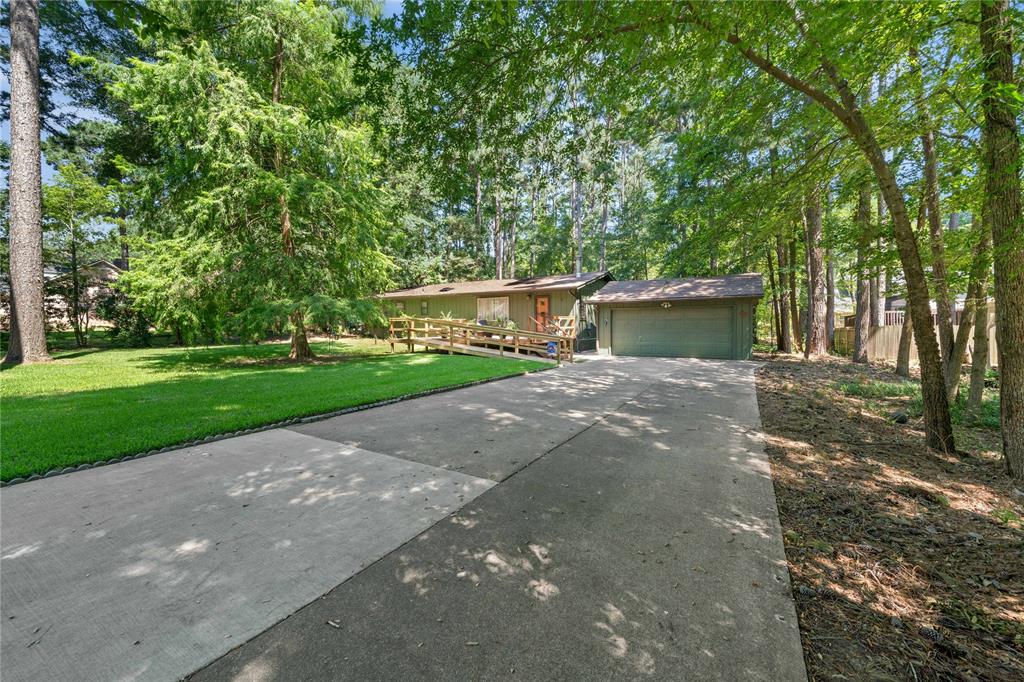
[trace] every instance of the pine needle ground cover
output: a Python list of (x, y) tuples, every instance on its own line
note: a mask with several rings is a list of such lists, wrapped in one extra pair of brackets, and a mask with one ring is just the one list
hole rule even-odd
[[(999, 455), (999, 433), (984, 413), (976, 420), (954, 419), (959, 452), (943, 456), (926, 449), (914, 383), (904, 383), (885, 367), (855, 365), (844, 359), (827, 358), (809, 362), (781, 356), (773, 358), (758, 372), (758, 395), (809, 676), (813, 680), (1001, 680), (1024, 679), (1024, 492), (1005, 475)], [(905, 425), (890, 419), (896, 411), (910, 415)]]
[(287, 343), (199, 348), (90, 349), (57, 353), (51, 364), (5, 367), (0, 375), (0, 478), (5, 480), (108, 459), (296, 417), (332, 411), (418, 392), (526, 372), (548, 366), (537, 362), (423, 353), (390, 355), (387, 345), (366, 340), (313, 344), (320, 359), (310, 363), (289, 362)]

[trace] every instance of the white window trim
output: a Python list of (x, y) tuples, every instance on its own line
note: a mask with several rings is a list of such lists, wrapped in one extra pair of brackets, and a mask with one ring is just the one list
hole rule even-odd
[[(500, 319), (509, 319), (509, 296), (501, 297), (478, 297), (476, 300), (476, 306), (477, 320), (485, 320), (488, 322), (494, 322)], [(504, 315), (499, 315), (493, 314), (502, 307), (504, 308)], [(482, 302), (485, 307), (481, 307)]]

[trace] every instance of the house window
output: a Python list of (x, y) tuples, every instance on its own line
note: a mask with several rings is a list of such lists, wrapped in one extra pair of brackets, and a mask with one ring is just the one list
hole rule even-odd
[(396, 301), (394, 304), (397, 312), (400, 316), (405, 314), (406, 306), (404, 301)]
[(429, 311), (429, 301), (425, 299), (420, 301), (420, 315), (427, 318)]
[(494, 322), (500, 320), (507, 320), (509, 317), (509, 297), (489, 297), (487, 298), (477, 298), (477, 319), (489, 322)]

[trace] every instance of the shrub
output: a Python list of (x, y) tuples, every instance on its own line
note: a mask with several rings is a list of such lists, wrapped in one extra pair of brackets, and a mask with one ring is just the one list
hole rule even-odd
[(131, 347), (145, 347), (150, 345), (151, 339), (150, 321), (144, 314), (134, 308), (132, 302), (124, 292), (113, 290), (99, 300), (97, 306), (98, 316), (113, 325), (110, 331), (111, 337)]

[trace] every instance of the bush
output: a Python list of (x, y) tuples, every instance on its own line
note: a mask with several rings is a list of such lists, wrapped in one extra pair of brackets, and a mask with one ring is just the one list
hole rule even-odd
[(100, 299), (97, 305), (97, 310), (100, 317), (112, 325), (110, 332), (111, 337), (131, 347), (148, 347), (151, 343), (151, 324), (148, 318), (133, 307), (131, 300), (123, 292), (114, 290)]

